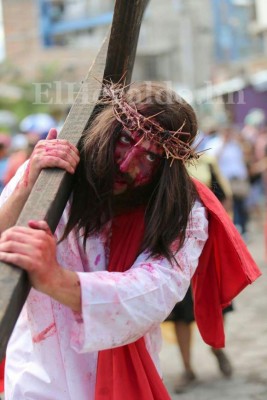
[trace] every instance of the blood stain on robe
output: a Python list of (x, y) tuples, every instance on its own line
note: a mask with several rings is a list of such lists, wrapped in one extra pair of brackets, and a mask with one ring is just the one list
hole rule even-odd
[(34, 343), (38, 343), (46, 339), (56, 333), (56, 328), (55, 323), (52, 323), (46, 328), (38, 334), (33, 337), (33, 341)]

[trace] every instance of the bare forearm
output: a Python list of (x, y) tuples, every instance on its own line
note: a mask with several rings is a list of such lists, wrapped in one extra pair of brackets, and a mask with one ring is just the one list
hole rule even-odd
[(79, 277), (77, 273), (73, 271), (65, 269), (58, 263), (56, 256), (56, 250), (57, 246), (55, 238), (46, 222), (30, 220), (28, 227), (14, 226), (4, 231), (0, 238), (0, 260), (16, 265), (20, 268), (24, 269), (28, 274), (32, 287), (69, 307), (74, 311), (81, 312), (81, 289)]
[(30, 188), (24, 187), (18, 185), (12, 194), (8, 199), (2, 206), (0, 209), (0, 232), (2, 232), (15, 224), (29, 196), (30, 192)]
[(53, 282), (53, 283), (49, 285), (47, 289), (41, 290), (45, 293), (62, 304), (63, 304), (69, 307), (74, 311), (81, 312), (81, 290), (80, 281), (78, 276), (75, 272), (67, 270), (61, 268), (58, 272), (57, 278)]

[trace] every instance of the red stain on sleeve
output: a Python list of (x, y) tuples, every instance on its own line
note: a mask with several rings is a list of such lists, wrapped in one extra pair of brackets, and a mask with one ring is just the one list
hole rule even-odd
[(55, 323), (53, 323), (50, 325), (41, 332), (33, 337), (33, 341), (34, 343), (38, 343), (46, 339), (56, 333), (56, 328)]

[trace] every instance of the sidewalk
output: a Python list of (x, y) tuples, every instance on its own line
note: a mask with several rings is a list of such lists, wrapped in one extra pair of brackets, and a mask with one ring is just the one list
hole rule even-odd
[(208, 346), (201, 339), (197, 329), (195, 329), (195, 335), (193, 345), (193, 364), (199, 380), (197, 385), (188, 392), (178, 395), (173, 393), (173, 387), (182, 370), (180, 355), (175, 340), (172, 323), (163, 327), (163, 346), (161, 354), (161, 360), (165, 383), (173, 400), (267, 400), (267, 282), (266, 278), (267, 268), (264, 258), (263, 228), (261, 223), (252, 223), (250, 229), (250, 243), (247, 245), (262, 271), (263, 275), (255, 283), (244, 290), (235, 301), (235, 311), (227, 314), (226, 333), (226, 351), (233, 364), (234, 372), (232, 379), (228, 379), (221, 376), (215, 358), (211, 353)]

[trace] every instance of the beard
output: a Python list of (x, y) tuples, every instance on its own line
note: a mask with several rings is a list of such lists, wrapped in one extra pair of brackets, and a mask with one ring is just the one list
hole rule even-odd
[(112, 197), (112, 208), (114, 215), (117, 215), (134, 209), (141, 206), (146, 206), (149, 202), (152, 196), (157, 189), (159, 180), (159, 174), (156, 174), (151, 181), (146, 184), (139, 186), (134, 186), (134, 182), (131, 182), (129, 178), (127, 189), (123, 193), (119, 194), (114, 194)]

